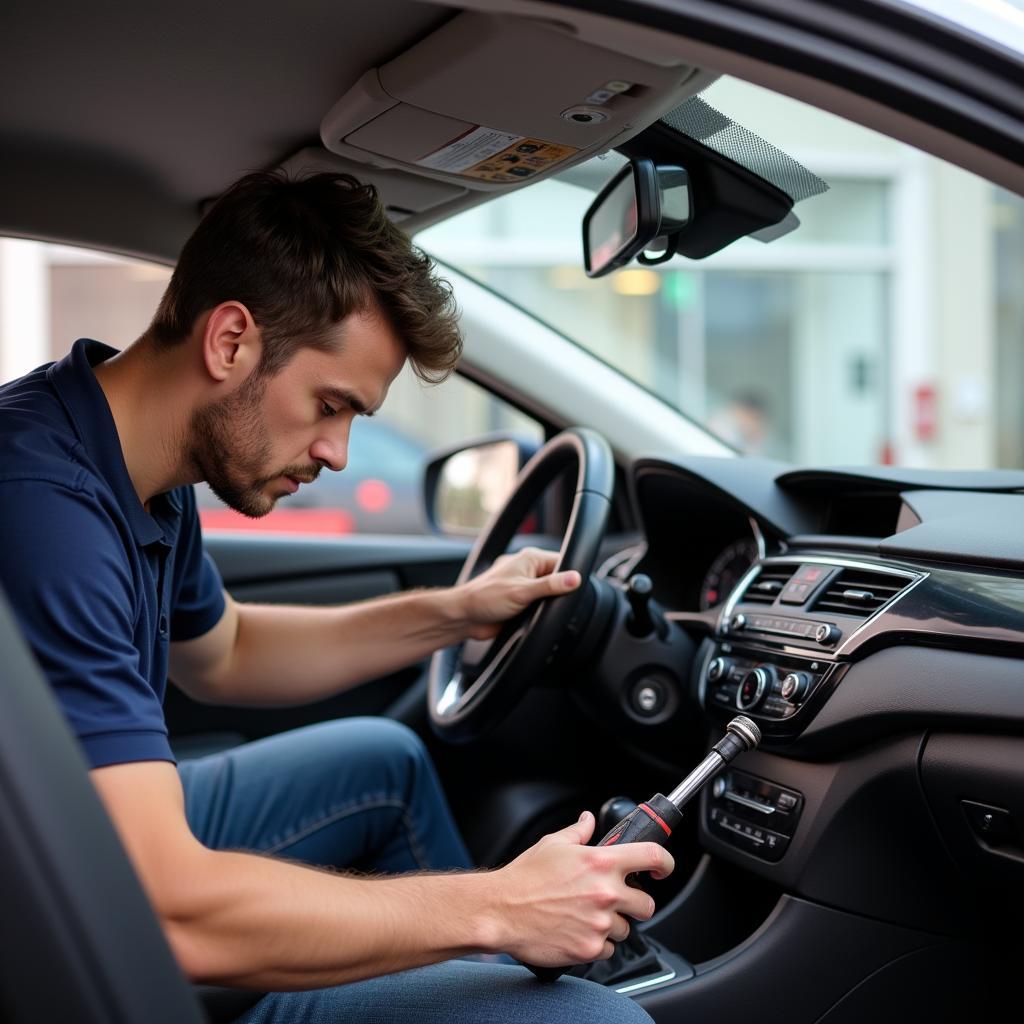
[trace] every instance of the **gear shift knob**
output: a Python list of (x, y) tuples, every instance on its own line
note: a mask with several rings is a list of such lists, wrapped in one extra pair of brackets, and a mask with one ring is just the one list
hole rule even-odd
[(655, 630), (655, 622), (651, 615), (650, 602), (653, 589), (653, 585), (650, 577), (640, 572), (631, 576), (627, 582), (626, 589), (626, 596), (630, 606), (630, 613), (627, 619), (627, 628), (632, 635), (639, 637), (647, 636)]
[(595, 830), (595, 839), (605, 835), (620, 821), (638, 807), (636, 802), (625, 796), (613, 796), (603, 803), (598, 814), (597, 823)]

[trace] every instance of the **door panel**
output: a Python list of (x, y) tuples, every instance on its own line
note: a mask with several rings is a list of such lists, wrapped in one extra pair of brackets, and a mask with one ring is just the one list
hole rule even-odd
[[(348, 537), (328, 540), (260, 535), (217, 535), (206, 538), (206, 547), (220, 569), (227, 589), (238, 601), (321, 605), (342, 604), (416, 587), (444, 586), (453, 582), (469, 550), (471, 542), (431, 537)], [(386, 713), (389, 707), (419, 681), (426, 665), (417, 665), (349, 690), (329, 699), (300, 707), (244, 708), (208, 706), (192, 700), (175, 687), (169, 686), (164, 710), (178, 756), (194, 756), (330, 718)], [(285, 691), (289, 681), (281, 680)]]
[(359, 601), (395, 592), (400, 589), (400, 581), (397, 573), (390, 571), (354, 571), (350, 573), (333, 573), (327, 576), (231, 584), (228, 589), (236, 600), (244, 602), (255, 602), (321, 605), (335, 605)]
[(350, 574), (386, 570), (396, 573), (402, 586), (444, 585), (453, 581), (470, 549), (470, 541), (436, 537), (380, 536), (358, 536), (333, 539), (318, 539), (283, 536), (217, 534), (205, 536), (204, 545), (218, 566), (229, 591), (241, 584), (258, 584), (281, 579), (292, 581), (330, 576), (340, 579)]

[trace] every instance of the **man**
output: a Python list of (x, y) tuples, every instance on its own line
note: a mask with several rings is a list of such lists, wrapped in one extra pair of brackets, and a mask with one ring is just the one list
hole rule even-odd
[[(204, 702), (265, 705), (308, 702), (419, 660), (440, 646), (496, 634), (499, 624), (539, 598), (561, 595), (579, 585), (578, 574), (554, 572), (555, 556), (532, 549), (502, 562), (466, 585), (331, 609), (260, 607), (233, 602), (202, 549), (191, 484), (204, 479), (229, 506), (256, 518), (325, 469), (343, 470), (352, 419), (378, 410), (406, 359), (428, 381), (448, 374), (462, 350), (450, 290), (388, 220), (373, 191), (344, 175), (319, 175), (297, 182), (261, 172), (242, 179), (215, 204), (186, 244), (154, 320), (143, 336), (122, 353), (82, 339), (67, 358), (0, 388), (0, 535), (0, 580), (89, 760), (94, 780), (184, 971), (193, 979), (269, 991), (241, 1020), (459, 1019), (647, 1019), (634, 1004), (575, 978), (543, 987), (520, 967), (452, 960), (473, 953), (506, 953), (531, 963), (558, 965), (606, 956), (630, 925), (654, 913), (650, 896), (624, 883), (630, 871), (670, 872), (671, 857), (653, 843), (599, 851), (585, 846), (595, 824), (589, 813), (493, 872), (422, 870), (470, 867), (427, 755), (414, 735), (396, 724), (359, 719), (319, 725), (175, 768), (161, 708), (166, 678)], [(388, 876), (369, 879), (304, 866), (371, 868)]]

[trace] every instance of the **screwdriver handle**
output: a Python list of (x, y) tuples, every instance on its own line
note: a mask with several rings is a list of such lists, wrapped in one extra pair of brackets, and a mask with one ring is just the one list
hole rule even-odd
[[(645, 803), (641, 803), (615, 825), (597, 845), (601, 847), (639, 842), (654, 842), (664, 846), (683, 819), (681, 811), (663, 795), (658, 792)], [(549, 982), (557, 980), (566, 969), (565, 967), (545, 967), (525, 964), (540, 981)], [(636, 872), (626, 877), (629, 884), (634, 884)]]
[(665, 846), (675, 829), (681, 823), (683, 816), (676, 806), (659, 792), (653, 796), (645, 803), (640, 804), (614, 826), (597, 845), (602, 847), (620, 844), (639, 842), (654, 842)]

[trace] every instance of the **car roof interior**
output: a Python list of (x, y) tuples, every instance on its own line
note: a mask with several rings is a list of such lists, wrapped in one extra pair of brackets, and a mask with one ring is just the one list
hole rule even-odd
[[(42, 38), (30, 4), (7, 14), (1, 64), (17, 104), (4, 105), (0, 133), (7, 154), (4, 195), (21, 195), (21, 202), (1, 212), (6, 229), (38, 235), (38, 207), (30, 224), (18, 224), (26, 193), (49, 197), (48, 231), (56, 239), (69, 232), (119, 250), (173, 258), (203, 205), (244, 172), (282, 165), (293, 171), (341, 170), (377, 184), (392, 215), (414, 229), (510, 187), (416, 167), (416, 160), (480, 124), (573, 147), (575, 163), (634, 133), (708, 82), (679, 58), (653, 64), (577, 39), (566, 26), (393, 0), (361, 9), (356, 31), (348, 7), (303, 0), (290, 4), (250, 3), (241, 22), (238, 5), (208, 5), (186, 0), (172, 10), (117, 3), (98, 11), (71, 6), (61, 14), (61, 29)], [(638, 81), (634, 89), (605, 108), (611, 116), (601, 126), (581, 125), (559, 116), (604, 83), (628, 74)], [(483, 77), (484, 67), (507, 66), (508, 75)], [(116, 204), (120, 223), (107, 220)]]
[[(172, 262), (205, 206), (245, 171), (280, 167), (295, 172), (345, 170), (377, 185), (391, 216), (411, 232), (522, 184), (522, 179), (487, 180), (424, 165), (479, 127), (558, 145), (560, 158), (532, 173), (528, 183), (561, 171), (625, 142), (718, 77), (697, 62), (774, 82), (797, 95), (810, 85), (742, 57), (583, 11), (515, 1), (471, 0), (460, 9), (407, 0), (385, 0), (360, 8), (357, 26), (348, 5), (299, 0), (287, 5), (263, 2), (212, 4), (181, 0), (171, 8), (116, 2), (98, 8), (66, 4), (46, 22), (26, 0), (6, 4), (0, 48), (0, 80), (7, 95), (19, 97), (0, 111), (0, 138), (6, 155), (0, 173), (0, 229), (8, 234), (72, 242)], [(910, 141), (941, 150), (943, 141), (933, 129), (906, 125), (865, 105), (860, 114)], [(611, 81), (630, 86), (597, 105), (587, 100)], [(572, 112), (596, 106), (601, 116), (582, 123)]]

